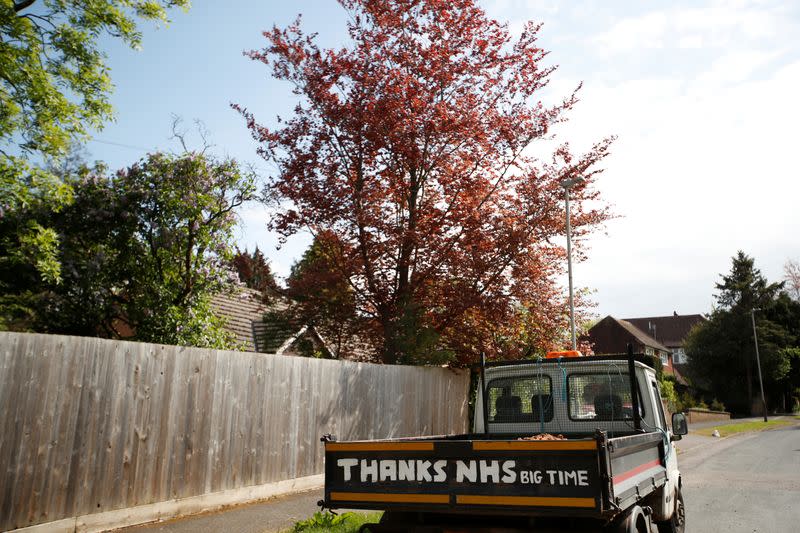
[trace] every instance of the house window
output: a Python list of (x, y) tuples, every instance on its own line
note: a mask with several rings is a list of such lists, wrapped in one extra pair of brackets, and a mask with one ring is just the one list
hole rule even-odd
[(659, 353), (662, 365), (668, 365), (669, 363), (668, 352), (661, 351)]
[(673, 360), (674, 364), (684, 364), (687, 362), (687, 358), (685, 352), (682, 348), (678, 348), (673, 351)]
[(653, 356), (654, 354), (654, 349), (651, 347), (646, 347), (645, 350), (645, 354), (649, 356)]

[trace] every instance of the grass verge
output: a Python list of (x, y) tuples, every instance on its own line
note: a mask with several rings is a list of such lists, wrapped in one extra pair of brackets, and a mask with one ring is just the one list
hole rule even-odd
[(715, 429), (719, 431), (721, 438), (738, 433), (760, 431), (793, 424), (793, 421), (785, 420), (773, 420), (768, 422), (758, 421), (741, 423), (735, 424), (721, 425), (717, 427), (709, 427), (696, 430), (694, 433), (710, 437)]
[(369, 523), (378, 523), (382, 515), (382, 512), (372, 513), (355, 513), (351, 512), (334, 515), (328, 512), (317, 512), (311, 518), (296, 523), (292, 529), (287, 530), (283, 533), (320, 533), (324, 532), (341, 533), (356, 533), (362, 524)]

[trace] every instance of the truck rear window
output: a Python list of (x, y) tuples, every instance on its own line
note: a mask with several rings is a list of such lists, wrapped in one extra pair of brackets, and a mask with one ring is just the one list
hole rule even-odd
[(489, 422), (498, 423), (541, 422), (550, 422), (553, 418), (553, 408), (552, 387), (550, 377), (545, 375), (522, 375), (495, 379), (489, 382), (487, 387), (489, 411)]
[[(570, 419), (578, 421), (586, 420), (595, 421), (633, 420), (633, 413), (629, 375), (625, 373), (581, 373), (568, 375), (568, 385), (569, 413)], [(644, 411), (640, 403), (640, 413), (644, 417)], [(641, 391), (639, 387), (639, 397), (641, 398)]]

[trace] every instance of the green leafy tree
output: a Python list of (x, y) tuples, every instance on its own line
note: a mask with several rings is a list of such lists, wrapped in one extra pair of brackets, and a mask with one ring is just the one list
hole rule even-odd
[[(139, 19), (167, 23), (166, 9), (176, 6), (188, 8), (189, 0), (96, 0), (79, 2), (64, 0), (0, 0), (0, 218), (12, 211), (44, 205), (55, 212), (69, 203), (72, 197), (70, 188), (57, 174), (36, 164), (46, 159), (62, 159), (72, 143), (86, 139), (92, 130), (99, 130), (112, 116), (110, 97), (113, 87), (105, 62), (105, 56), (97, 44), (103, 35), (114, 36), (135, 49), (141, 46), (142, 37), (136, 23)], [(58, 247), (56, 231), (34, 220), (20, 230), (7, 259), (33, 264), (43, 279), (49, 282), (58, 282), (61, 272), (56, 256)]]
[(234, 160), (220, 160), (194, 153), (177, 156), (156, 153), (111, 176), (89, 171), (69, 181), (75, 192), (75, 202), (58, 211), (44, 209), (23, 211), (0, 222), (0, 235), (12, 231), (14, 218), (30, 218), (55, 229), (62, 244), (59, 256), (63, 282), (58, 284), (39, 279), (32, 265), (17, 264), (0, 271), (5, 288), (16, 287), (18, 300), (25, 300), (32, 311), (28, 319), (29, 329), (46, 332), (125, 338), (169, 344), (217, 347), (232, 347), (232, 340), (211, 311), (210, 296), (230, 286), (233, 274), (229, 267), (234, 251), (232, 244), (236, 208), (254, 196), (254, 175), (242, 171)]
[(796, 346), (798, 341), (797, 322), (800, 318), (800, 307), (782, 291), (782, 283), (770, 283), (755, 266), (754, 259), (740, 251), (732, 260), (731, 271), (716, 284), (718, 308), (712, 313), (709, 320), (697, 326), (688, 336), (686, 347), (689, 358), (689, 374), (697, 384), (706, 386), (714, 396), (735, 412), (749, 413), (754, 405), (755, 391), (758, 385), (751, 311), (756, 309), (757, 334), (765, 388), (773, 406), (780, 408), (785, 401), (792, 367), (792, 359), (787, 349)]

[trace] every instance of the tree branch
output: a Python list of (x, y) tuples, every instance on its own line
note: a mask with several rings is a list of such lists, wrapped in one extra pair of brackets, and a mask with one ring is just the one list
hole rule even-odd
[(15, 13), (18, 13), (34, 4), (36, 0), (24, 0), (18, 3), (14, 3), (14, 9)]

